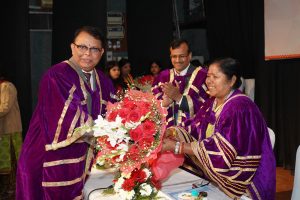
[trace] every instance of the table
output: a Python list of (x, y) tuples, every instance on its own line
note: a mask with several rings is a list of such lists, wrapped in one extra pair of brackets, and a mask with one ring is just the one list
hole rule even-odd
[[(170, 200), (177, 199), (178, 195), (179, 194), (186, 191), (192, 190), (192, 184), (203, 183), (207, 181), (184, 170), (178, 168), (178, 169), (174, 170), (169, 178), (162, 183), (162, 189), (159, 194), (162, 199)], [(95, 168), (92, 168), (91, 174), (84, 187), (84, 200), (95, 200), (101, 199), (106, 200), (115, 199), (115, 197), (110, 198), (106, 197), (101, 197), (101, 191), (97, 188), (105, 188), (111, 185), (114, 177), (114, 170), (99, 170)], [(206, 191), (208, 194), (208, 200), (229, 200), (231, 199), (215, 186), (210, 183), (208, 185), (201, 187), (197, 188), (197, 190), (202, 191)]]

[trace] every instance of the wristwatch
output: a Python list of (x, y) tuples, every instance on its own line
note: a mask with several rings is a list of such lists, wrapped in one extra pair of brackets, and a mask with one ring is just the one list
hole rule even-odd
[(180, 149), (180, 142), (178, 141), (175, 143), (174, 154), (178, 154)]

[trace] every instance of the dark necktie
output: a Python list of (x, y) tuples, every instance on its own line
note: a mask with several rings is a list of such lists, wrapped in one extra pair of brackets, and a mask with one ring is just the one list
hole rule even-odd
[(91, 75), (92, 74), (83, 72), (84, 75), (86, 79), (86, 81), (90, 88), (91, 88), (91, 84), (90, 79), (91, 79)]

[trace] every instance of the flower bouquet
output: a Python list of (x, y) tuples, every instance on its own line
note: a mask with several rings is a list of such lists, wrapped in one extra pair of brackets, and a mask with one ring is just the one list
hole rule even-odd
[(150, 92), (151, 90), (152, 84), (154, 80), (154, 76), (150, 75), (145, 75), (143, 76), (142, 76), (135, 78), (134, 82), (136, 87), (143, 91), (144, 92)]
[(157, 158), (157, 154), (161, 149), (161, 143), (165, 129), (165, 116), (166, 112), (161, 106), (159, 101), (150, 93), (145, 93), (135, 90), (129, 90), (126, 94), (122, 101), (112, 104), (108, 104), (106, 117), (104, 118), (100, 115), (92, 128), (97, 141), (96, 144), (97, 155), (95, 161), (97, 166), (114, 167), (120, 170), (116, 175), (115, 182), (113, 189), (115, 193), (119, 194), (121, 199), (153, 199), (159, 188), (159, 183), (154, 178), (151, 171), (151, 162)]

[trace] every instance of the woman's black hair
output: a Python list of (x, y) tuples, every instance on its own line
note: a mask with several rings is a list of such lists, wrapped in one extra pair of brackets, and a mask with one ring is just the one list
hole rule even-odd
[(105, 74), (109, 76), (110, 78), (110, 71), (113, 67), (118, 66), (120, 68), (117, 61), (110, 61), (108, 62), (107, 63), (105, 69)]
[(111, 61), (107, 62), (105, 70), (105, 74), (111, 79), (115, 88), (117, 88), (119, 86), (123, 88), (127, 88), (127, 86), (122, 77), (121, 78), (121, 74), (117, 79), (112, 79), (111, 74), (110, 76), (110, 71), (113, 67), (118, 66), (120, 69), (120, 67), (117, 61)]
[(120, 59), (118, 63), (120, 68), (122, 68), (125, 64), (129, 63), (130, 65), (130, 61), (128, 59), (124, 58), (123, 58), (121, 59)]
[(210, 63), (210, 65), (214, 64), (218, 64), (220, 68), (221, 71), (225, 74), (229, 81), (230, 80), (231, 80), (233, 76), (236, 76), (236, 80), (233, 86), (233, 89), (235, 89), (239, 88), (242, 82), (241, 81), (241, 70), (240, 63), (235, 59), (228, 57), (224, 58), (218, 58), (214, 60)]

